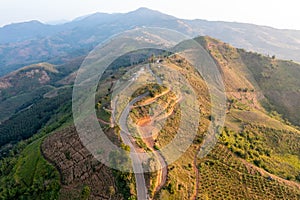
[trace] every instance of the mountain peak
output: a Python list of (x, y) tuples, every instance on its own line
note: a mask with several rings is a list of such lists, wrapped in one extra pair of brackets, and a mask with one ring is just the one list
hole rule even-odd
[(149, 18), (149, 17), (152, 18), (170, 19), (175, 19), (177, 18), (170, 15), (165, 14), (159, 11), (150, 9), (145, 7), (142, 7), (130, 12), (125, 15), (130, 15), (137, 16), (135, 15), (143, 16)]
[(46, 25), (41, 22), (37, 20), (32, 20), (30, 21), (23, 22), (13, 23), (9, 24), (2, 27), (3, 28), (9, 28), (19, 26), (25, 26), (40, 25)]
[(156, 11), (145, 7), (141, 7), (134, 11), (135, 12), (146, 12), (144, 11), (149, 12), (158, 12)]

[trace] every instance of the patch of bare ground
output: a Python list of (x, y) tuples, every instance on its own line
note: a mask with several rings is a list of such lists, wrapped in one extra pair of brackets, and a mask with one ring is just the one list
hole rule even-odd
[[(152, 179), (152, 183), (147, 187), (153, 187), (153, 196), (158, 193), (165, 184), (166, 183), (168, 170), (166, 166), (162, 168), (166, 164), (163, 157), (159, 153), (159, 152), (154, 149), (155, 139), (158, 136), (155, 130), (155, 126), (153, 123), (160, 120), (167, 118), (174, 112), (174, 108), (177, 104), (179, 100), (172, 96), (170, 96), (170, 100), (166, 102), (157, 100), (158, 98), (164, 95), (168, 94), (168, 92), (163, 92), (163, 95), (158, 95), (150, 100), (146, 98), (146, 104), (144, 100), (139, 102), (139, 107), (147, 105), (156, 101), (157, 103), (161, 104), (161, 107), (164, 112), (160, 111), (161, 112), (155, 113), (151, 118), (147, 112), (147, 114), (143, 113), (141, 118), (136, 119), (136, 124), (140, 134), (142, 135), (142, 140), (151, 151), (156, 158), (159, 162), (157, 163), (161, 169), (156, 171), (152, 176), (157, 177)], [(170, 108), (168, 111), (165, 109)], [(149, 179), (149, 183), (151, 182)]]
[(110, 168), (107, 167), (95, 159), (87, 149), (83, 146), (77, 133), (75, 127), (71, 126), (56, 133), (48, 137), (42, 144), (42, 151), (47, 160), (54, 164), (59, 171), (61, 176), (61, 186), (60, 199), (69, 200), (79, 198), (84, 187), (89, 187), (91, 191), (89, 198), (94, 200), (111, 199), (120, 200), (124, 198), (117, 192), (117, 188), (115, 184), (115, 179)]

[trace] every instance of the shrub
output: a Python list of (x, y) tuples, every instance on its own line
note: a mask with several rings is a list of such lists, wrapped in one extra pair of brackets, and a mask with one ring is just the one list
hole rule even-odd
[(85, 186), (82, 190), (81, 195), (81, 199), (84, 200), (88, 199), (90, 195), (91, 191), (91, 190), (89, 186)]

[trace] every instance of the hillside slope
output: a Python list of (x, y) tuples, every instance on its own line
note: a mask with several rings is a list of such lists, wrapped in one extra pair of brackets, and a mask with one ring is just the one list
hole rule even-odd
[[(298, 199), (300, 194), (299, 174), (300, 164), (299, 154), (300, 130), (285, 120), (276, 111), (277, 105), (273, 104), (272, 96), (267, 95), (275, 91), (262, 89), (270, 82), (269, 77), (261, 77), (261, 73), (255, 74), (253, 68), (260, 69), (265, 69), (258, 58), (265, 60), (267, 66), (271, 66), (275, 63), (284, 68), (280, 63), (288, 63), (298, 68), (299, 66), (293, 62), (283, 61), (238, 49), (210, 37), (201, 37), (196, 39), (214, 59), (222, 74), (225, 85), (227, 100), (227, 113), (225, 125), (221, 130), (218, 144), (208, 156), (202, 159), (197, 159), (198, 152), (209, 123), (214, 118), (210, 116), (210, 107), (207, 89), (203, 80), (183, 58), (173, 55), (161, 60), (159, 66), (150, 67), (157, 76), (164, 74), (166, 79), (165, 67), (170, 72), (175, 69), (181, 72), (194, 88), (198, 96), (198, 102), (201, 107), (201, 126), (193, 144), (183, 155), (180, 159), (168, 166), (166, 182), (160, 190), (156, 191), (157, 180), (163, 180), (160, 172), (148, 174), (147, 178), (149, 193), (156, 199), (191, 199), (196, 197), (200, 199), (222, 199), (226, 198), (245, 199)], [(144, 131), (151, 131), (156, 133), (152, 138), (144, 139), (134, 138), (141, 151), (151, 151), (162, 148), (174, 139), (180, 120), (180, 108), (172, 100), (172, 96), (166, 88), (153, 85), (149, 85), (145, 88), (141, 88), (132, 98), (148, 91), (149, 95), (132, 106), (131, 118), (138, 128), (138, 133), (142, 135)], [(107, 98), (110, 94), (105, 92), (112, 90), (112, 84), (108, 84), (104, 81), (99, 87), (98, 102), (99, 118), (109, 123), (110, 112), (103, 114), (107, 108), (111, 109)], [(160, 119), (153, 108), (156, 108), (160, 106), (159, 113), (163, 113), (165, 108), (171, 112), (162, 129), (157, 133), (152, 122)], [(272, 85), (274, 89), (289, 85), (285, 78), (277, 80), (282, 84)], [(121, 75), (111, 75), (109, 81), (113, 83)], [(286, 118), (295, 119), (292, 115), (286, 114)], [(252, 56), (251, 59), (246, 60), (245, 55)], [(288, 75), (297, 77), (296, 73)]]
[[(224, 80), (227, 99), (227, 113), (224, 127), (220, 127), (218, 142), (209, 155), (203, 158), (197, 157), (210, 122), (214, 122), (214, 116), (210, 114), (211, 106), (207, 85), (204, 80), (187, 60), (177, 54), (166, 54), (152, 50), (140, 54), (150, 59), (143, 59), (137, 64), (124, 66), (126, 59), (117, 60), (108, 69), (99, 83), (96, 97), (95, 106), (99, 122), (109, 139), (116, 145), (128, 149), (122, 142), (120, 135), (120, 124), (111, 122), (112, 105), (111, 101), (114, 84), (130, 70), (135, 69), (142, 72), (141, 79), (148, 79), (152, 76), (161, 78), (162, 85), (149, 84), (136, 90), (136, 93), (127, 98), (133, 99), (144, 93), (146, 95), (131, 108), (131, 124), (139, 130), (138, 135), (150, 130), (154, 133), (148, 141), (135, 136), (135, 147), (142, 152), (151, 152), (164, 147), (175, 137), (184, 112), (179, 105), (182, 99), (180, 92), (170, 91), (170, 85), (163, 83), (170, 77), (176, 77), (175, 71), (187, 80), (195, 92), (196, 102), (200, 109), (200, 121), (197, 133), (191, 145), (178, 160), (169, 164), (166, 169), (145, 174), (147, 190), (152, 199), (231, 199), (300, 199), (300, 146), (300, 133), (296, 110), (291, 107), (300, 105), (292, 99), (299, 97), (299, 65), (290, 61), (284, 61), (235, 48), (221, 41), (208, 37), (195, 38), (212, 57), (219, 68)], [(44, 63), (28, 67), (1, 80), (7, 89), (11, 91), (9, 98), (16, 94), (17, 99), (22, 98), (20, 91), (8, 85), (21, 85), (20, 75), (39, 69), (36, 77), (27, 79), (29, 88), (33, 85), (35, 90), (44, 86), (39, 80), (44, 71), (51, 78), (46, 85), (52, 86), (51, 93), (35, 101), (34, 106), (45, 108), (57, 98), (58, 106), (51, 115), (41, 109), (24, 110), (5, 121), (14, 124), (16, 118), (30, 118), (31, 113), (41, 116), (46, 113), (49, 118), (41, 123), (43, 129), (36, 129), (37, 135), (14, 148), (1, 160), (0, 181), (8, 185), (0, 189), (0, 197), (26, 197), (28, 190), (17, 190), (19, 182), (23, 188), (38, 188), (38, 195), (50, 195), (52, 199), (70, 199), (74, 198), (93, 199), (97, 198), (108, 199), (134, 199), (136, 195), (134, 175), (109, 169), (97, 161), (93, 157), (83, 146), (72, 123), (71, 108), (71, 94), (70, 89), (78, 61), (59, 66)], [(33, 174), (41, 168), (38, 166), (49, 166), (45, 173), (39, 173), (44, 179), (37, 181), (35, 176), (24, 178), (24, 173)], [(57, 171), (42, 159), (32, 163), (31, 155), (42, 155), (56, 167)], [(53, 194), (48, 193), (47, 187), (39, 187), (34, 183), (49, 183), (53, 183)], [(152, 124), (153, 120), (163, 122), (160, 130)], [(286, 90), (294, 95), (284, 95)], [(3, 122), (0, 127), (8, 128)], [(73, 66), (72, 70), (67, 70), (69, 66)], [(9, 168), (15, 169), (9, 174)], [(153, 58), (159, 62), (153, 63)], [(189, 90), (184, 88), (187, 95)], [(154, 163), (148, 162), (149, 167)], [(57, 176), (60, 171), (60, 180)], [(164, 158), (166, 156), (155, 154)], [(58, 181), (60, 186), (56, 188)]]
[(248, 52), (242, 49), (236, 49), (229, 45), (220, 41), (206, 37), (205, 43), (202, 41), (205, 47), (210, 53), (221, 68), (224, 75), (224, 80), (227, 87), (227, 91), (232, 92), (232, 96), (240, 99), (247, 98), (244, 100), (252, 101), (253, 107), (258, 99), (270, 114), (273, 110), (283, 115), (283, 118), (293, 122), (294, 125), (299, 125), (300, 119), (299, 112), (300, 106), (299, 102), (300, 96), (300, 83), (299, 79), (300, 75), (300, 65), (291, 61), (278, 60), (275, 56), (269, 57), (256, 53)]

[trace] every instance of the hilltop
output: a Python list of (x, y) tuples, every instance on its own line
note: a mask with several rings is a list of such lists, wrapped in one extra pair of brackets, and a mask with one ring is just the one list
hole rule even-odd
[[(168, 166), (166, 179), (162, 178), (162, 173), (152, 173), (147, 176), (149, 192), (156, 199), (174, 199), (179, 196), (182, 200), (196, 197), (203, 199), (222, 199), (226, 197), (245, 199), (264, 199), (268, 198), (277, 199), (288, 198), (295, 199), (299, 198), (299, 151), (300, 131), (296, 126), (298, 121), (294, 120), (294, 126), (288, 121), (295, 119), (294, 115), (286, 112), (281, 115), (276, 103), (281, 97), (274, 98), (280, 88), (285, 87), (286, 91), (290, 90), (294, 91), (299, 95), (286, 81), (286, 74), (280, 72), (288, 66), (293, 67), (296, 71), (288, 74), (289, 78), (298, 76), (299, 65), (293, 62), (279, 60), (274, 57), (267, 57), (257, 53), (248, 52), (242, 49), (238, 49), (218, 40), (208, 37), (195, 38), (213, 58), (220, 69), (224, 79), (227, 99), (227, 115), (225, 125), (220, 131), (220, 136), (218, 144), (210, 154), (204, 159), (197, 159), (197, 154), (209, 122), (214, 119), (209, 115), (210, 111), (209, 96), (203, 79), (193, 71), (192, 67), (184, 59), (174, 55), (162, 60), (158, 67), (150, 67), (157, 77), (166, 70), (171, 71), (175, 68), (189, 80), (198, 95), (198, 102), (201, 107), (201, 127), (193, 144), (178, 161)], [(137, 90), (131, 98), (135, 98), (142, 94), (148, 94), (133, 105), (130, 115), (138, 134), (152, 132), (152, 136), (145, 139), (134, 136), (140, 151), (150, 152), (156, 149), (161, 149), (174, 138), (180, 119), (180, 109), (178, 105), (178, 97), (170, 92), (167, 86), (151, 84)], [(162, 130), (158, 132), (152, 123), (159, 120), (159, 113), (169, 113)], [(265, 76), (267, 70), (279, 70), (275, 79), (282, 84), (272, 86), (270, 90), (266, 87), (272, 81), (272, 72)], [(166, 180), (164, 187), (157, 191), (157, 180)], [(103, 103), (101, 96), (99, 101)], [(107, 91), (102, 87), (102, 91)], [(131, 129), (133, 133), (135, 129)]]

